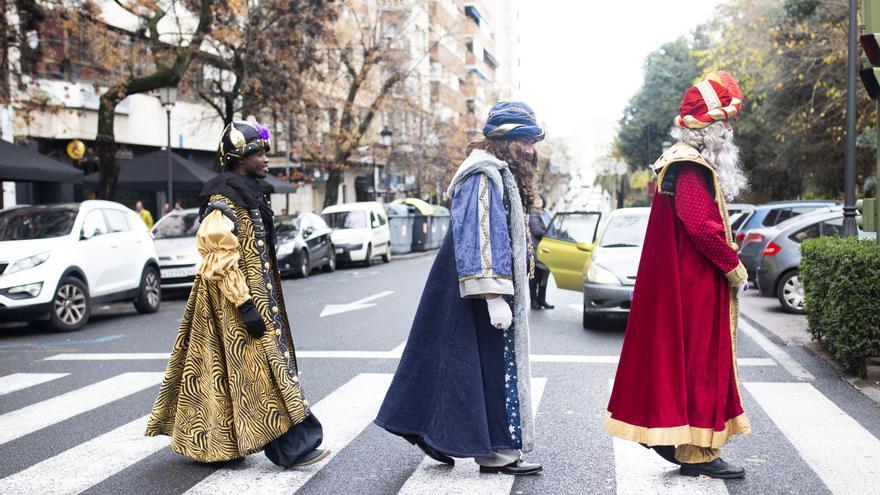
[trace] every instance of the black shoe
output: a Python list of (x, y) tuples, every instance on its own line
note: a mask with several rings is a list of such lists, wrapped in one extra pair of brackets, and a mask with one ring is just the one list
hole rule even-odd
[(536, 301), (532, 301), (531, 304), (531, 309), (535, 310), (539, 310), (543, 309), (541, 304), (540, 303)]
[(542, 308), (547, 309), (554, 309), (555, 307), (555, 306), (550, 304), (545, 301), (539, 303)]
[(404, 436), (404, 438), (412, 444), (415, 445), (427, 455), (435, 461), (449, 465), (454, 465), (456, 461), (451, 457), (446, 455), (427, 445), (421, 437), (413, 436)]
[(680, 470), (681, 475), (694, 477), (699, 476), (706, 476), (711, 478), (724, 479), (739, 479), (745, 477), (745, 471), (742, 467), (729, 464), (722, 459), (718, 458), (710, 462), (702, 463), (682, 463)]
[(668, 445), (663, 445), (649, 446), (644, 444), (640, 444), (646, 448), (654, 450), (657, 454), (665, 460), (669, 462), (678, 465), (683, 464), (675, 458), (675, 447)]
[(315, 449), (303, 455), (297, 459), (292, 464), (287, 467), (291, 468), (299, 468), (315, 464), (325, 459), (331, 453), (330, 449)]
[(533, 475), (542, 471), (542, 466), (539, 464), (528, 463), (519, 458), (518, 460), (508, 465), (496, 467), (486, 466), (480, 466), (480, 473), (485, 473), (489, 474), (500, 473), (518, 476)]

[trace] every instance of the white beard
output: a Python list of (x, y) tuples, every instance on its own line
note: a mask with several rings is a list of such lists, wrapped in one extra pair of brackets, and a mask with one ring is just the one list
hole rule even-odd
[(716, 122), (703, 129), (673, 128), (671, 133), (673, 138), (697, 149), (708, 162), (715, 167), (721, 191), (727, 201), (732, 201), (743, 191), (748, 188), (748, 181), (742, 169), (739, 157), (739, 149), (733, 141), (733, 129), (727, 122)]

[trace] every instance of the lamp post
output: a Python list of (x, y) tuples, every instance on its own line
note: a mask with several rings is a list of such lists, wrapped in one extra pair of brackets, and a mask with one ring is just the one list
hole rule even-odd
[(857, 18), (858, 4), (857, 0), (850, 0), (849, 5), (847, 76), (846, 123), (846, 152), (844, 178), (845, 200), (844, 206), (843, 237), (857, 237), (855, 187), (856, 165), (855, 161), (856, 145), (856, 83), (858, 59), (857, 42), (858, 27)]
[(171, 131), (170, 127), (171, 117), (171, 111), (177, 99), (177, 86), (168, 86), (159, 89), (159, 99), (166, 111), (167, 137), (167, 163), (168, 167), (167, 176), (168, 181), (166, 194), (169, 208), (173, 210), (173, 175), (171, 143)]
[[(393, 132), (385, 125), (380, 133), (379, 145), (385, 148), (389, 148), (392, 144)], [(378, 200), (378, 185), (379, 179), (378, 169), (375, 163), (375, 150), (373, 153), (373, 180), (374, 200)], [(386, 167), (388, 164), (386, 159)], [(387, 169), (386, 171), (386, 178), (387, 176)]]

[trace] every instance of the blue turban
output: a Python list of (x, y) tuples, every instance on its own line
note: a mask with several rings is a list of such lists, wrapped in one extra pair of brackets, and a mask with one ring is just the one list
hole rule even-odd
[(544, 139), (544, 132), (535, 119), (535, 113), (529, 106), (521, 102), (499, 102), (493, 106), (489, 113), (488, 119), (483, 129), (483, 134), (489, 139), (506, 139), (527, 138), (536, 142)]

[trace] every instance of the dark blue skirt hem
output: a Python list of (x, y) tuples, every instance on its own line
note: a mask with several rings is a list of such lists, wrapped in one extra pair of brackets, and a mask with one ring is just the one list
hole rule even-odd
[[(374, 419), (374, 423), (378, 426), (395, 435), (403, 437), (411, 435), (420, 437), (427, 445), (441, 453), (445, 454), (452, 457), (463, 458), (490, 457), (493, 452), (463, 452), (450, 450), (446, 448), (442, 448), (435, 444), (424, 432), (416, 431), (410, 431), (393, 428), (385, 424), (378, 419)], [(493, 450), (516, 450), (513, 446), (509, 445), (498, 446), (494, 445), (490, 447)]]

